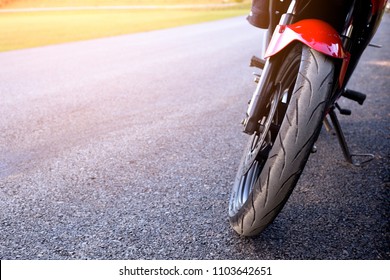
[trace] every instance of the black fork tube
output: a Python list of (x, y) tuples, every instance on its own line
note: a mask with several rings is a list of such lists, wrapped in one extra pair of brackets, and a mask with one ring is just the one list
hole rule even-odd
[[(278, 66), (279, 61), (278, 61), (272, 57), (266, 59), (266, 63), (262, 73), (261, 78), (257, 87), (251, 99), (247, 112), (247, 116), (243, 122), (244, 128), (244, 132), (250, 135), (259, 129), (259, 122), (262, 116), (261, 110), (267, 105), (266, 103), (269, 99), (271, 93), (272, 95), (272, 89), (273, 85), (272, 81), (275, 75), (273, 69)], [(280, 24), (289, 24), (292, 20), (297, 7), (297, 0), (292, 0), (290, 4), (286, 15), (285, 13), (280, 20)], [(270, 3), (271, 7), (274, 5)]]

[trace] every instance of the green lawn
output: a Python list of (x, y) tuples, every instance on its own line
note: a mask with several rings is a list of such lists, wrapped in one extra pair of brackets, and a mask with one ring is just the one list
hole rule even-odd
[(4, 8), (15, 8), (38, 7), (53, 7), (76, 6), (112, 6), (135, 5), (166, 5), (189, 4), (210, 4), (231, 3), (244, 2), (240, 0), (0, 0), (0, 4), (3, 3), (7, 3)]
[[(161, 10), (120, 10), (78, 11), (55, 11), (16, 13), (0, 13), (0, 51), (6, 51), (74, 41), (84, 40), (160, 29), (226, 18), (246, 14), (249, 9), (249, 3), (244, 3), (237, 6), (207, 9)], [(95, 3), (102, 5), (109, 5), (114, 2), (118, 5), (132, 5), (144, 2), (155, 5), (166, 4), (184, 4), (215, 3), (221, 1), (213, 1), (193, 0), (189, 1), (167, 0), (142, 1), (138, 0), (82, 0), (78, 1), (64, 0), (51, 1), (47, 0), (19, 0), (2, 8), (14, 8), (18, 4), (17, 8), (30, 7), (27, 3), (40, 3), (41, 7), (45, 3), (55, 2), (61, 4), (77, 2), (82, 6), (89, 6)]]

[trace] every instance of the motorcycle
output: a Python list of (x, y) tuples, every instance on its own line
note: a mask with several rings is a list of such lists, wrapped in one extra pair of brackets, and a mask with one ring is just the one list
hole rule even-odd
[(256, 74), (255, 80), (258, 84), (249, 103), (245, 118), (242, 123), (244, 132), (249, 135), (249, 140), (240, 163), (230, 196), (229, 207), (229, 217), (231, 226), (240, 236), (256, 236), (273, 222), (285, 204), (296, 185), (310, 155), (315, 149), (315, 144), (323, 124), (328, 129), (333, 128), (341, 146), (346, 161), (352, 164), (359, 165), (373, 158), (370, 154), (352, 154), (349, 150), (335, 110), (344, 115), (351, 115), (350, 111), (339, 106), (338, 102), (339, 98), (347, 98), (355, 101), (362, 105), (366, 97), (364, 93), (348, 89), (347, 84), (356, 67), (363, 52), (370, 42), (378, 28), (388, 0), (332, 0), (328, 1), (314, 0), (276, 0), (267, 2), (268, 13), (266, 18), (268, 27), (264, 40), (267, 47), (262, 57), (252, 57), (250, 66), (261, 69), (261, 75)]

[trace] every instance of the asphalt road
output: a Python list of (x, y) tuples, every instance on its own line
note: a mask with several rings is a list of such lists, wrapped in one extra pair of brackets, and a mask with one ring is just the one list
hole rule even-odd
[(254, 86), (248, 64), (250, 57), (261, 49), (260, 31), (250, 27), (242, 17), (160, 31), (38, 48), (0, 53), (0, 259), (390, 259), (389, 216), (389, 121), (390, 48), (389, 29), (390, 15), (386, 14), (381, 28), (373, 41), (386, 47), (380, 49), (368, 48), (349, 87), (368, 93), (368, 99), (363, 107), (346, 100), (341, 103), (354, 111), (352, 117), (342, 117), (341, 122), (353, 151), (375, 153), (375, 160), (362, 167), (353, 167), (345, 163), (336, 139), (323, 131), (317, 144), (318, 152), (311, 157), (295, 191), (281, 214), (263, 234), (256, 238), (240, 238), (230, 228), (227, 216), (229, 193), (246, 138), (241, 132), (240, 122)]

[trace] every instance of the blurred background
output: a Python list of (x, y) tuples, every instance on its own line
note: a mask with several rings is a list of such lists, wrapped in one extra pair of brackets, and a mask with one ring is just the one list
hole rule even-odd
[(245, 14), (249, 11), (250, 0), (0, 0), (0, 51), (6, 51), (67, 42), (83, 40), (141, 32), (226, 18)]

